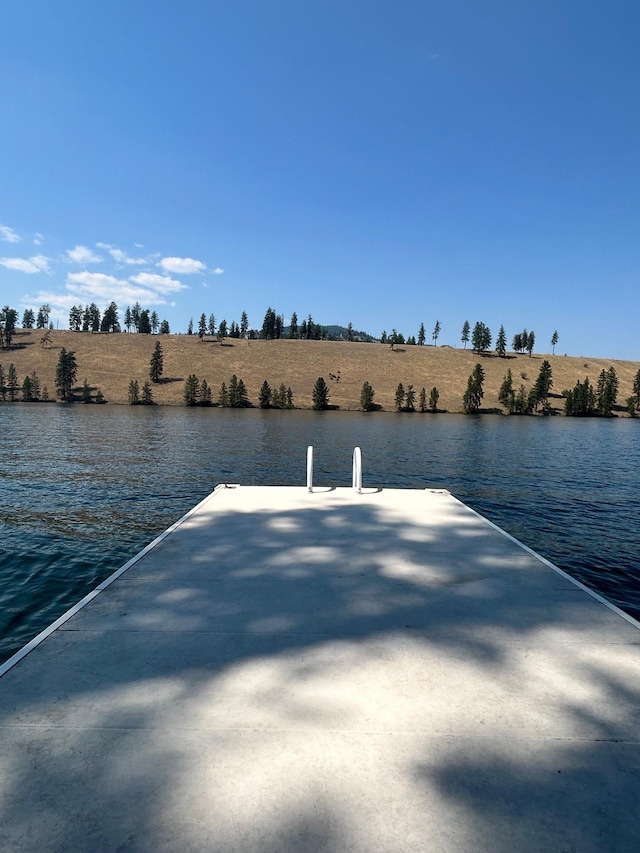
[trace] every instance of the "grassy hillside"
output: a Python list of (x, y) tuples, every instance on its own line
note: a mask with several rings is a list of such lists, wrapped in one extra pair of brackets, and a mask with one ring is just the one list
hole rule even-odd
[(283, 382), (292, 388), (295, 407), (311, 408), (314, 380), (323, 375), (331, 391), (331, 404), (347, 410), (358, 410), (361, 387), (366, 379), (375, 389), (375, 401), (388, 411), (394, 410), (394, 394), (398, 383), (413, 384), (417, 394), (424, 385), (428, 393), (434, 385), (440, 390), (439, 408), (452, 412), (461, 411), (466, 382), (475, 364), (481, 361), (486, 373), (483, 411), (500, 410), (498, 391), (507, 368), (511, 367), (516, 391), (522, 383), (528, 389), (535, 380), (544, 357), (550, 361), (554, 376), (552, 407), (562, 412), (564, 402), (559, 393), (587, 377), (595, 385), (601, 370), (614, 366), (620, 381), (618, 401), (622, 408), (631, 391), (633, 378), (640, 367), (640, 362), (620, 361), (535, 353), (531, 356), (510, 354), (502, 360), (494, 355), (477, 356), (469, 350), (427, 346), (397, 346), (394, 350), (383, 344), (295, 340), (264, 341), (226, 340), (222, 343), (202, 341), (196, 336), (181, 335), (101, 334), (50, 331), (50, 345), (42, 346), (43, 330), (17, 330), (11, 350), (0, 351), (0, 361), (6, 373), (11, 362), (16, 366), (20, 385), (25, 375), (35, 370), (52, 399), (55, 395), (55, 372), (61, 347), (75, 351), (78, 368), (78, 390), (86, 378), (93, 388), (100, 388), (109, 403), (127, 404), (128, 383), (135, 378), (140, 385), (149, 378), (149, 363), (156, 341), (160, 340), (164, 353), (164, 381), (153, 386), (154, 401), (164, 405), (183, 405), (184, 380), (192, 372), (212, 385), (215, 401), (220, 385), (235, 373), (246, 385), (252, 403), (257, 404), (259, 388), (265, 379), (275, 388)]

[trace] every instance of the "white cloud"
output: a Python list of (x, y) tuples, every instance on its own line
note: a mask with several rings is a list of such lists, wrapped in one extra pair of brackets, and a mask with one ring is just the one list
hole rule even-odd
[(49, 259), (41, 255), (37, 255), (27, 259), (23, 258), (12, 258), (4, 257), (0, 258), (0, 265), (9, 269), (32, 274), (42, 272), (50, 272)]
[(218, 267), (214, 269), (211, 272), (216, 275), (219, 275), (224, 273), (224, 269)]
[(38, 232), (36, 232), (33, 236), (33, 243), (38, 246), (42, 245), (42, 243), (44, 239), (44, 235)]
[(149, 263), (154, 260), (154, 256), (146, 257), (141, 257), (135, 258), (128, 255), (118, 247), (111, 244), (101, 242), (97, 242), (96, 246), (109, 252), (112, 258), (118, 263), (126, 265), (144, 265)]
[(138, 301), (152, 305), (165, 304), (166, 300), (155, 290), (142, 286), (138, 286), (126, 279), (119, 279), (113, 276), (102, 273), (95, 273), (84, 271), (77, 273), (70, 273), (67, 278), (67, 290), (82, 301), (92, 300), (108, 303), (112, 300), (121, 305)]
[(190, 258), (167, 257), (160, 260), (158, 264), (166, 273), (188, 274), (204, 272), (206, 268), (205, 264), (198, 260)]
[(66, 252), (69, 260), (79, 264), (99, 263), (103, 261), (103, 257), (95, 253), (90, 248), (79, 245), (73, 249)]
[(176, 292), (188, 288), (179, 281), (170, 277), (146, 272), (142, 272), (129, 278), (130, 281), (150, 288), (164, 294), (172, 292)]
[(9, 226), (1, 225), (0, 223), (0, 240), (10, 243), (15, 243), (20, 242), (22, 238), (11, 228)]

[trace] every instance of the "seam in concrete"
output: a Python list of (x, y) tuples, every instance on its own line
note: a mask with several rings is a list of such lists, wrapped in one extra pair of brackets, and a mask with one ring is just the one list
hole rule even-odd
[(548, 567), (572, 583), (611, 610), (634, 627), (640, 630), (640, 622), (607, 599), (587, 586), (523, 543), (503, 529), (453, 495), (451, 495), (452, 499), (463, 506), (494, 529), (525, 551), (536, 558)]
[(179, 526), (202, 507), (221, 490), (228, 488), (237, 488), (236, 484), (218, 484), (214, 490), (133, 557), (47, 627), (0, 666), (0, 678), (16, 665), (47, 638), (93, 600), (119, 577), (147, 554)]

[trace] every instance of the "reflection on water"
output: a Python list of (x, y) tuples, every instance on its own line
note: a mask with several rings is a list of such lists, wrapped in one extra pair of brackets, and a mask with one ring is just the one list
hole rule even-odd
[(159, 408), (34, 406), (1, 404), (2, 456), (0, 468), (0, 660), (7, 657), (202, 498), (219, 482), (296, 485), (305, 482), (305, 448), (313, 443), (316, 485), (350, 486), (352, 447), (362, 447), (365, 484), (408, 488), (441, 487), (447, 489), (549, 559), (600, 590), (635, 615), (640, 615), (640, 557), (636, 544), (640, 524), (640, 423), (628, 419), (584, 420), (313, 412), (198, 410)]

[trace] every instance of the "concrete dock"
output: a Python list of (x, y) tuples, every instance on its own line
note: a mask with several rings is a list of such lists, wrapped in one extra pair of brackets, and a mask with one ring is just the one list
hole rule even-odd
[(509, 851), (638, 851), (640, 843), (640, 626), (601, 602), (444, 491), (320, 489), (222, 486), (91, 595), (27, 654), (0, 669), (0, 851), (352, 851)]

